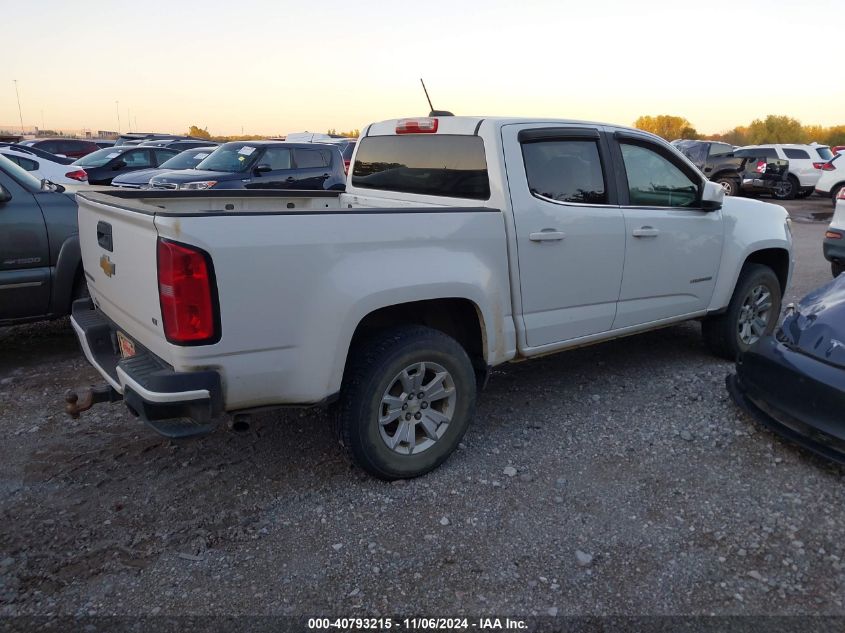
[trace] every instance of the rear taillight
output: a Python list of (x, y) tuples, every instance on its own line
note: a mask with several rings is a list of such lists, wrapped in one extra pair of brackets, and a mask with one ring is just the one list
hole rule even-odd
[[(835, 167), (832, 162), (826, 162), (828, 163), (824, 163), (818, 168), (824, 171), (834, 171)], [(814, 165), (815, 167), (815, 162)]]
[(83, 182), (87, 181), (88, 176), (86, 171), (82, 169), (77, 169), (79, 170), (72, 171), (65, 174), (65, 177), (71, 179)]
[(824, 166), (828, 163), (822, 162), (813, 162), (813, 167), (816, 169), (822, 170), (826, 167)]
[(825, 234), (825, 238), (832, 239), (842, 239), (842, 234), (834, 231), (827, 231)]
[(344, 160), (344, 167), (345, 173), (347, 173), (348, 174), (351, 161), (349, 160)]
[(762, 174), (766, 172), (767, 165), (766, 161), (758, 161), (756, 165), (755, 171)]
[(398, 121), (395, 130), (395, 134), (428, 133), (436, 133), (438, 129), (438, 118), (417, 118), (415, 119), (403, 119)]
[(169, 342), (181, 345), (211, 344), (220, 339), (220, 329), (212, 263), (208, 254), (199, 249), (159, 238), (157, 248), (158, 276), (159, 295), (165, 336)]

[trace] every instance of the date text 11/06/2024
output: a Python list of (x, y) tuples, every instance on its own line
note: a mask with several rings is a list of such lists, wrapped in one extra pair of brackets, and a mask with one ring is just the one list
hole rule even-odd
[(471, 620), (467, 618), (418, 618), (309, 618), (307, 624), (308, 630), (386, 630), (395, 629), (418, 630), (469, 630), (473, 629), (484, 630), (522, 630), (527, 629), (527, 624), (524, 620), (507, 618), (480, 618), (476, 620)]

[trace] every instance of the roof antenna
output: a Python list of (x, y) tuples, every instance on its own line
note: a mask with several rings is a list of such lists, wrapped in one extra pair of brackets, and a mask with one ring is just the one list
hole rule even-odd
[(449, 116), (454, 116), (452, 112), (443, 110), (436, 110), (434, 109), (426, 87), (424, 82), (422, 78), (420, 78), (421, 83), (427, 100), (430, 107), (429, 117), (433, 117), (440, 116), (440, 117)]

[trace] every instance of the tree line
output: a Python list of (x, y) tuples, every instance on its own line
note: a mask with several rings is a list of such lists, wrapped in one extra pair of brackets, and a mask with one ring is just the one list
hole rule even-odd
[(768, 143), (806, 143), (815, 142), (832, 146), (845, 145), (845, 125), (826, 127), (818, 125), (804, 125), (797, 119), (782, 115), (769, 115), (762, 119), (756, 119), (746, 126), (739, 126), (719, 134), (705, 135), (699, 134), (690, 122), (683, 117), (671, 115), (645, 115), (637, 118), (633, 125), (635, 128), (650, 132), (669, 140), (688, 139), (722, 141), (736, 146), (753, 145)]
[[(202, 128), (196, 125), (191, 125), (186, 133), (187, 136), (223, 143), (225, 142), (247, 140), (260, 140), (268, 138), (266, 135), (231, 135), (229, 136), (213, 135), (208, 132), (207, 128)], [(360, 133), (358, 129), (354, 129), (346, 132), (338, 132), (334, 129), (329, 129), (326, 134), (333, 135), (338, 135), (351, 138), (358, 138)]]

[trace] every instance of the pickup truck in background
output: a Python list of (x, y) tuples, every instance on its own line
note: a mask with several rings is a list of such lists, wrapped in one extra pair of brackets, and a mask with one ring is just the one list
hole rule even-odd
[(252, 409), (333, 404), (341, 441), (362, 468), (383, 480), (419, 476), (443, 462), (459, 443), (473, 416), (477, 393), (494, 366), (696, 319), (702, 320), (704, 340), (713, 352), (731, 359), (774, 328), (793, 266), (791, 227), (783, 207), (743, 198), (728, 198), (685, 157), (661, 138), (633, 129), (574, 121), (443, 116), (369, 124), (358, 141), (346, 191), (148, 191), (80, 194), (80, 240), (91, 297), (74, 303), (72, 321), (85, 355), (107, 382), (92, 391), (68, 394), (68, 412), (74, 416), (99, 401), (123, 399), (128, 408), (161, 433), (173, 437), (208, 432), (228, 413), (241, 423)]
[(0, 156), (0, 326), (59, 317), (69, 314), (73, 300), (87, 296), (82, 267), (77, 227), (77, 205), (73, 195), (63, 187), (37, 178), (5, 157)]
[(725, 195), (734, 196), (745, 194), (767, 193), (772, 194), (783, 188), (788, 176), (789, 161), (780, 159), (775, 155), (762, 150), (756, 153), (750, 149), (735, 150), (732, 146), (726, 143), (694, 140), (676, 140), (671, 143), (686, 156), (712, 181), (721, 185), (725, 191)]

